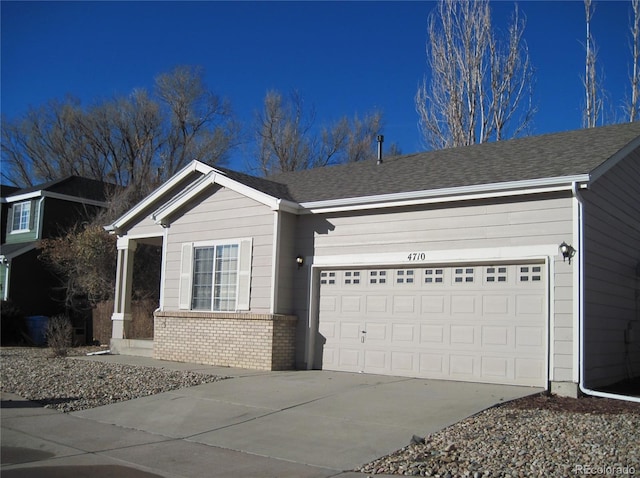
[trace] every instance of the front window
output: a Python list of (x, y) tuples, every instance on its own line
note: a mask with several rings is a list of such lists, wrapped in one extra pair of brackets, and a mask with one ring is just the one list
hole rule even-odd
[(12, 225), (11, 230), (15, 232), (20, 231), (29, 231), (29, 225), (31, 204), (30, 202), (16, 203), (13, 208)]
[(236, 310), (236, 302), (238, 282), (238, 254), (239, 246), (235, 244), (228, 244), (194, 248), (193, 265), (192, 300), (192, 310), (232, 311)]

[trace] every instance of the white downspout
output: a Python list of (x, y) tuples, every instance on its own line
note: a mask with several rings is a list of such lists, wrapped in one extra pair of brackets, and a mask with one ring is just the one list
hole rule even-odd
[(582, 393), (592, 396), (636, 402), (640, 403), (640, 397), (635, 397), (605, 392), (589, 389), (584, 385), (585, 370), (584, 359), (584, 292), (584, 246), (583, 199), (580, 194), (578, 183), (574, 181), (572, 185), (573, 194), (578, 203), (578, 243), (577, 247), (578, 253), (578, 259), (577, 263), (578, 269), (578, 313), (579, 335), (579, 388)]

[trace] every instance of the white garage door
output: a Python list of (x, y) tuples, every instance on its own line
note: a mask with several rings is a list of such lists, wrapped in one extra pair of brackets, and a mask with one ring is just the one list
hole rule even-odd
[(336, 270), (322, 270), (320, 276), (319, 332), (323, 339), (322, 369), (428, 378), (538, 386), (546, 386), (546, 333), (547, 311), (545, 266), (541, 264), (492, 265)]

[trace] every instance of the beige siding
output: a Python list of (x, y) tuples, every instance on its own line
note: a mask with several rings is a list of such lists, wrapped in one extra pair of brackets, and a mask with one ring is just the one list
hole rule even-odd
[(294, 284), (304, 272), (299, 270), (296, 263), (296, 258), (302, 251), (299, 252), (295, 240), (295, 232), (297, 224), (297, 216), (284, 212), (280, 212), (280, 259), (278, 271), (278, 288), (276, 292), (278, 296), (277, 302), (278, 308), (275, 313), (288, 314), (292, 313), (294, 307), (293, 300), (293, 293), (292, 289)]
[(181, 245), (186, 242), (211, 241), (245, 238), (253, 238), (250, 311), (256, 313), (269, 313), (270, 309), (273, 238), (273, 211), (265, 205), (223, 187), (196, 204), (172, 222), (168, 230), (166, 249), (166, 269), (164, 305), (165, 310), (178, 310), (178, 301)]
[(564, 240), (570, 231), (571, 207), (567, 197), (552, 200), (493, 205), (481, 205), (462, 207), (397, 211), (391, 210), (374, 214), (361, 213), (356, 216), (323, 216), (320, 220), (306, 216), (302, 218), (306, 221), (304, 229), (309, 234), (314, 230), (319, 231), (312, 236), (301, 237), (307, 242), (314, 241), (317, 255), (360, 253), (377, 253), (381, 245), (385, 245), (385, 252), (403, 251), (407, 249), (449, 250), (459, 248), (485, 248), (531, 244), (547, 244), (557, 241), (559, 232)]
[[(524, 198), (514, 201), (505, 200), (492, 204), (487, 201), (462, 204), (429, 206), (359, 212), (352, 216), (345, 214), (307, 215), (299, 217), (298, 244), (305, 255), (325, 256), (359, 254), (374, 254), (413, 251), (434, 251), (559, 244), (563, 241), (573, 244), (573, 201), (569, 194)], [(570, 381), (573, 376), (573, 278), (574, 264), (563, 263), (556, 255), (555, 274), (552, 278), (555, 316), (551, 318), (551, 335), (554, 339), (551, 348), (551, 380)], [(300, 317), (308, 317), (302, 301), (297, 301), (296, 314)], [(307, 297), (306, 283), (296, 282), (296, 293)]]
[[(640, 261), (640, 151), (635, 151), (594, 183), (590, 190), (584, 193), (585, 205), (585, 319), (585, 379), (587, 387), (592, 387), (609, 384), (625, 379), (629, 368), (638, 376), (640, 372), (640, 317), (638, 317), (640, 278), (636, 276), (635, 269)], [(625, 344), (625, 331), (630, 325), (634, 330), (632, 343)]]
[(163, 234), (162, 227), (154, 222), (149, 216), (145, 216), (133, 227), (128, 231), (127, 235), (133, 237), (141, 237), (160, 236)]

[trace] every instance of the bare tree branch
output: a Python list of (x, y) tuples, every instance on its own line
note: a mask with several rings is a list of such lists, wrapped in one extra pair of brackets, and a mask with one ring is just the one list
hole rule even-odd
[(382, 114), (378, 112), (366, 115), (361, 120), (357, 115), (351, 120), (345, 117), (330, 125), (322, 127), (319, 131), (314, 129), (315, 115), (313, 108), (307, 111), (302, 98), (298, 92), (293, 92), (287, 97), (276, 91), (269, 91), (265, 97), (263, 109), (256, 117), (257, 168), (262, 175), (268, 176), (282, 172), (293, 171), (352, 161), (359, 161), (375, 157), (374, 141), (382, 126)]
[(632, 56), (632, 71), (630, 74), (630, 78), (631, 93), (623, 106), (625, 117), (627, 121), (632, 122), (640, 119), (640, 70), (639, 66), (640, 60), (640, 0), (631, 0), (632, 16), (630, 24), (631, 40), (630, 48)]
[(419, 125), (426, 147), (433, 149), (438, 149), (484, 142), (521, 134), (529, 125), (535, 111), (532, 105), (533, 72), (523, 35), (525, 22), (519, 18), (516, 6), (507, 44), (503, 45), (493, 33), (489, 3), (485, 0), (442, 0), (428, 18), (428, 28), (427, 57), (429, 70), (418, 89), (414, 99), (419, 117)]

